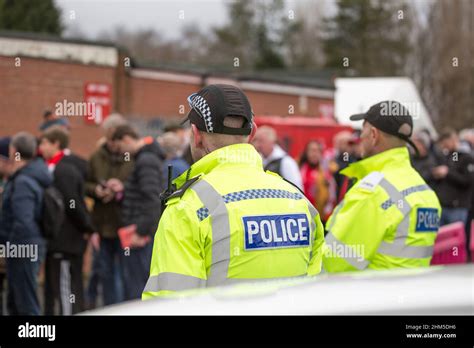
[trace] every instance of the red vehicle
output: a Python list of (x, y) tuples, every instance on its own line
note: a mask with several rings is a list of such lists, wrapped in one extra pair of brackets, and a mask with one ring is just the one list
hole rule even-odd
[(333, 136), (344, 130), (352, 132), (354, 130), (349, 126), (341, 125), (337, 124), (335, 120), (322, 118), (313, 118), (301, 116), (291, 116), (287, 117), (275, 116), (256, 116), (255, 119), (257, 126), (267, 125), (275, 129), (277, 133), (280, 145), (286, 151), (294, 158), (298, 158), (303, 151), (305, 146), (308, 141), (314, 139), (323, 143), (326, 150), (333, 147)]

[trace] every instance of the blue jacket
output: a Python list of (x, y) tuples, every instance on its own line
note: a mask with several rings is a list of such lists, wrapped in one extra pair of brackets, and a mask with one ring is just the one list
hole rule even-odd
[(33, 160), (10, 177), (4, 189), (2, 211), (0, 215), (0, 241), (4, 242), (32, 244), (34, 243), (43, 244), (44, 240), (42, 236), (40, 225), (40, 221), (42, 210), (44, 189), (52, 184), (52, 176), (49, 172), (43, 160), (39, 158)]
[(189, 168), (189, 165), (183, 158), (179, 157), (175, 157), (175, 158), (167, 160), (164, 161), (163, 172), (164, 182), (167, 183), (168, 177), (168, 165), (172, 165), (173, 166), (172, 171), (172, 177), (173, 181), (175, 179)]

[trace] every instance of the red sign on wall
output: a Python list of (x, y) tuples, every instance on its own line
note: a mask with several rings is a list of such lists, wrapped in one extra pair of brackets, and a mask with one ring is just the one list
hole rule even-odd
[(106, 83), (92, 82), (86, 82), (84, 88), (84, 99), (86, 103), (91, 104), (91, 106), (94, 111), (94, 117), (85, 117), (85, 122), (88, 124), (95, 124), (100, 125), (106, 118), (110, 114), (111, 108), (111, 85)]
[(334, 119), (334, 104), (332, 103), (320, 103), (318, 107), (319, 117), (321, 117), (327, 119)]

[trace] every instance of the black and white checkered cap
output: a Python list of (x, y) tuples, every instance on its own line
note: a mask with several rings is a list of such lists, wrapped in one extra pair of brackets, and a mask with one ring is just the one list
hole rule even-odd
[[(218, 84), (206, 86), (198, 92), (193, 94), (188, 97), (188, 102), (191, 109), (187, 116), (182, 122), (183, 123), (189, 120), (193, 125), (194, 123), (199, 130), (211, 133), (247, 135), (251, 133), (253, 117), (253, 113), (248, 99), (241, 89), (231, 85)], [(228, 116), (239, 116), (244, 118), (245, 122), (241, 128), (233, 128), (224, 126), (224, 119)]]

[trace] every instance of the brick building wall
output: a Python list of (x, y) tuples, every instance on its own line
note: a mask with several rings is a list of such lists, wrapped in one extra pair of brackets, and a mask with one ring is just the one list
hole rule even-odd
[(250, 101), (255, 114), (258, 115), (278, 115), (282, 116), (301, 115), (315, 117), (323, 117), (320, 110), (324, 104), (324, 106), (333, 104), (333, 100), (326, 98), (306, 97), (306, 102), (301, 101), (302, 96), (276, 93), (249, 91), (244, 89), (244, 90)]
[[(16, 68), (14, 57), (0, 57), (0, 136), (11, 135), (23, 130), (39, 135), (38, 126), (42, 123), (44, 110), (48, 109), (55, 110), (55, 104), (64, 100), (75, 102), (84, 102), (84, 83), (90, 81), (95, 81), (114, 84), (114, 68), (79, 64), (32, 58), (21, 58), (21, 65)], [(68, 117), (72, 129), (71, 148), (79, 154), (86, 156), (90, 154), (100, 136), (100, 130), (97, 126), (86, 124), (83, 117)]]
[(135, 116), (139, 116), (146, 119), (150, 119), (158, 117), (171, 118), (183, 117), (189, 110), (187, 101), (187, 97), (201, 88), (201, 84), (164, 81), (134, 77), (129, 77), (129, 83), (130, 95), (128, 96), (129, 114)]
[[(0, 136), (11, 135), (23, 130), (39, 135), (38, 127), (42, 121), (42, 115), (45, 109), (55, 110), (55, 104), (64, 100), (71, 102), (84, 102), (84, 87), (87, 82), (105, 83), (111, 85), (111, 111), (117, 111), (131, 118), (141, 120), (146, 128), (147, 122), (158, 119), (163, 121), (182, 118), (189, 110), (186, 98), (208, 83), (230, 83), (240, 86), (247, 94), (256, 115), (302, 115), (316, 117), (332, 117), (333, 99), (333, 90), (251, 81), (241, 81), (230, 78), (211, 81), (209, 77), (194, 73), (184, 73), (152, 69), (125, 68), (122, 63), (122, 53), (113, 47), (82, 43), (69, 43), (3, 38), (0, 35)], [(85, 122), (84, 116), (68, 117), (71, 127), (71, 150), (87, 158), (95, 148), (101, 133), (99, 126)]]

